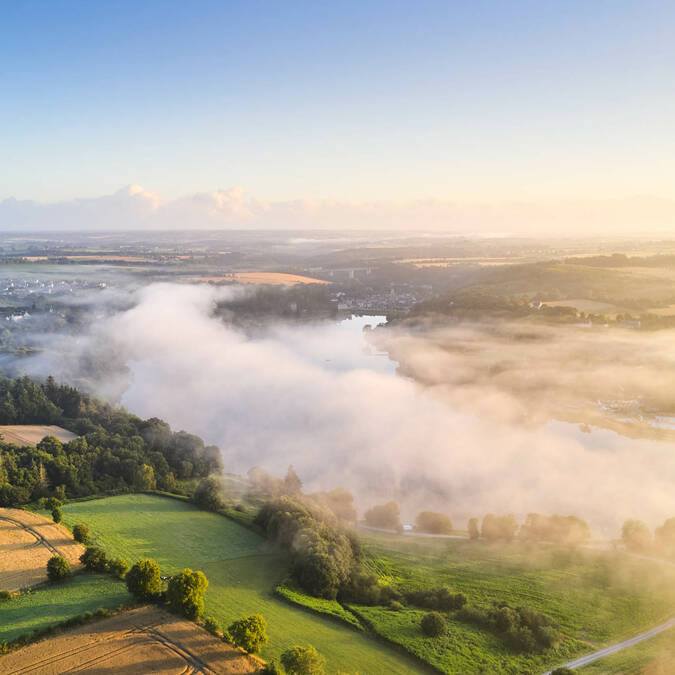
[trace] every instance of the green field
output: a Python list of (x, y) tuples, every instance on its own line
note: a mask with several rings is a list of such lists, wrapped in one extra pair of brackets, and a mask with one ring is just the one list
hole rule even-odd
[(616, 654), (602, 659), (577, 670), (584, 675), (668, 675), (675, 672), (675, 629), (671, 629), (656, 636)]
[(145, 556), (156, 558), (166, 572), (173, 572), (187, 566), (204, 571), (209, 581), (206, 599), (206, 614), (214, 616), (226, 627), (232, 621), (250, 613), (262, 613), (267, 621), (270, 640), (260, 656), (267, 659), (276, 658), (290, 645), (311, 643), (327, 658), (329, 673), (344, 672), (377, 674), (422, 672), (415, 662), (365, 634), (331, 619), (314, 615), (275, 596), (274, 589), (288, 574), (286, 558), (270, 552), (262, 538), (227, 518), (201, 511), (179, 500), (150, 495), (125, 495), (97, 500), (66, 504), (63, 508), (64, 522), (70, 527), (77, 523), (86, 523), (92, 531), (94, 543), (102, 546), (110, 556), (123, 556), (131, 562)]
[(518, 544), (500, 545), (458, 540), (416, 539), (386, 535), (368, 535), (365, 541), (374, 569), (384, 581), (395, 582), (403, 591), (445, 585), (467, 596), (470, 604), (487, 607), (494, 601), (505, 601), (514, 606), (523, 605), (544, 613), (556, 622), (563, 636), (560, 645), (554, 650), (528, 655), (512, 651), (499, 637), (449, 616), (449, 633), (435, 642), (424, 639), (419, 629), (420, 611), (412, 609), (397, 612), (381, 607), (358, 607), (354, 608), (382, 635), (402, 645), (447, 673), (501, 672), (510, 673), (533, 672), (638, 633), (663, 621), (675, 612), (675, 569), (621, 555), (587, 550), (567, 550)]
[(0, 603), (0, 642), (13, 640), (19, 636), (34, 630), (60, 623), (70, 618), (88, 611), (94, 611), (99, 608), (113, 609), (133, 601), (123, 582), (106, 575), (80, 574), (74, 576), (65, 583), (52, 586), (44, 586), (16, 597), (6, 602)]

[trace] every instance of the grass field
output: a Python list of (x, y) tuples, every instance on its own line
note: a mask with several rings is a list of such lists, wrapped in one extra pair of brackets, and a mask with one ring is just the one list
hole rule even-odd
[(123, 582), (106, 575), (79, 574), (74, 576), (65, 583), (52, 586), (44, 586), (0, 604), (0, 642), (12, 640), (19, 636), (37, 629), (60, 623), (71, 617), (100, 608), (113, 609), (132, 600)]
[(474, 673), (483, 668), (490, 672), (521, 673), (544, 668), (645, 630), (668, 618), (675, 610), (675, 569), (624, 556), (588, 550), (568, 551), (545, 547), (497, 546), (481, 542), (412, 539), (388, 535), (367, 535), (366, 546), (373, 559), (372, 567), (384, 581), (392, 581), (406, 591), (446, 584), (455, 592), (463, 592), (472, 605), (488, 606), (494, 601), (505, 601), (514, 606), (524, 605), (546, 614), (558, 624), (563, 637), (556, 650), (529, 656), (512, 651), (498, 638), (450, 616), (448, 634), (435, 643), (422, 638), (419, 627), (422, 612), (412, 609), (396, 612), (380, 607), (356, 607), (357, 611), (382, 635), (401, 644), (447, 673)]
[(671, 629), (657, 636), (616, 654), (605, 658), (578, 669), (578, 672), (588, 675), (670, 675), (675, 672), (675, 629)]
[(203, 512), (181, 501), (152, 495), (125, 495), (91, 501), (66, 504), (63, 509), (65, 522), (70, 526), (83, 521), (92, 529), (95, 543), (105, 548), (109, 555), (126, 557), (130, 563), (145, 555), (157, 559), (165, 571), (172, 572), (187, 566), (204, 571), (209, 581), (206, 599), (206, 614), (215, 616), (225, 628), (232, 621), (250, 613), (262, 613), (267, 621), (270, 640), (261, 655), (264, 659), (276, 658), (290, 645), (311, 643), (328, 659), (328, 673), (346, 672), (367, 674), (421, 672), (415, 662), (365, 634), (326, 618), (314, 615), (275, 596), (274, 589), (288, 574), (286, 559), (268, 551), (265, 542), (254, 533), (221, 516)]

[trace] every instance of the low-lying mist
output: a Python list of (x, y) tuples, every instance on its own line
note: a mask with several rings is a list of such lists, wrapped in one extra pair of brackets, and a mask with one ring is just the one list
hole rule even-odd
[[(162, 417), (173, 426), (196, 433), (222, 449), (226, 471), (241, 472), (257, 464), (282, 475), (292, 463), (309, 490), (342, 486), (353, 490), (361, 508), (392, 497), (401, 502), (404, 518), (411, 519), (421, 508), (446, 511), (461, 528), (466, 517), (491, 512), (524, 514), (531, 512), (575, 514), (588, 520), (597, 533), (615, 535), (624, 519), (636, 516), (654, 525), (675, 514), (675, 447), (669, 443), (630, 439), (602, 429), (582, 435), (575, 425), (551, 422), (524, 427), (510, 411), (521, 399), (486, 384), (472, 372), (471, 357), (451, 356), (424, 340), (398, 335), (399, 347), (426, 369), (428, 378), (448, 368), (462, 369), (465, 388), (452, 386), (428, 388), (409, 379), (365, 367), (367, 358), (349, 367), (353, 336), (333, 323), (275, 326), (256, 338), (245, 335), (213, 315), (215, 303), (231, 293), (232, 289), (190, 285), (154, 284), (138, 290), (133, 307), (105, 313), (77, 338), (48, 336), (53, 349), (23, 362), (24, 371), (76, 383), (87, 376), (96, 392), (143, 417)], [(563, 359), (556, 371), (564, 381), (571, 376)], [(505, 412), (485, 416), (486, 407)]]

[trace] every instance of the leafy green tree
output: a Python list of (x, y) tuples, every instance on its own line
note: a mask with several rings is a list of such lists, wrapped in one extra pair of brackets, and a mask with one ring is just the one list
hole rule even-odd
[(424, 616), (421, 621), (421, 627), (423, 632), (430, 637), (437, 637), (444, 633), (446, 629), (446, 622), (443, 616), (439, 612), (433, 611)]
[(73, 536), (76, 541), (83, 544), (89, 543), (90, 535), (89, 527), (85, 524), (76, 524), (73, 528)]
[(209, 583), (203, 572), (185, 568), (179, 574), (172, 576), (169, 581), (167, 593), (167, 601), (175, 611), (194, 621), (203, 613), (204, 605), (204, 596)]
[(306, 646), (295, 646), (282, 653), (281, 658), (281, 662), (288, 675), (324, 675), (325, 671), (325, 659), (312, 645)]
[(113, 559), (108, 562), (108, 567), (110, 572), (121, 579), (125, 577), (129, 569), (129, 564), (124, 558), (118, 557)]
[(389, 503), (374, 506), (365, 512), (364, 517), (366, 524), (372, 527), (376, 527), (386, 529), (400, 530), (402, 526), (400, 520), (400, 509), (398, 504), (394, 501), (387, 502)]
[(51, 513), (53, 521), (53, 522), (58, 523), (57, 524), (61, 522), (62, 518), (62, 511), (60, 507), (56, 506), (56, 507), (52, 508)]
[(214, 476), (209, 476), (201, 481), (194, 493), (193, 500), (196, 505), (205, 510), (212, 511), (217, 511), (224, 506), (222, 498), (222, 488), (220, 480)]
[(126, 574), (126, 585), (130, 593), (140, 600), (146, 601), (154, 599), (160, 595), (162, 588), (161, 574), (159, 566), (156, 561), (149, 559), (142, 559), (135, 563)]
[(256, 653), (267, 643), (268, 639), (266, 631), (267, 623), (262, 615), (250, 615), (232, 623), (228, 628), (228, 632), (236, 645), (241, 647), (250, 653)]
[(51, 582), (58, 582), (62, 581), (70, 575), (71, 571), (69, 563), (64, 557), (57, 555), (50, 557), (47, 563), (47, 576)]
[(104, 572), (108, 570), (108, 563), (106, 557), (105, 552), (102, 548), (94, 546), (87, 547), (80, 557), (80, 561), (85, 567), (87, 569), (91, 571)]

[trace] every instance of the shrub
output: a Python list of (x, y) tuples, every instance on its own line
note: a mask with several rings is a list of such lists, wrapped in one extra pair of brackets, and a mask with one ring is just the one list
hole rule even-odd
[(325, 659), (313, 646), (309, 645), (305, 647), (299, 646), (295, 646), (285, 651), (281, 656), (281, 662), (288, 675), (323, 675), (325, 672)]
[(167, 599), (173, 610), (190, 619), (196, 619), (203, 613), (204, 605), (204, 595), (208, 586), (208, 581), (202, 572), (186, 568), (170, 579), (167, 592)]
[(406, 601), (412, 604), (428, 609), (446, 611), (454, 611), (459, 610), (466, 604), (467, 600), (463, 594), (452, 594), (449, 588), (445, 586), (435, 588), (410, 592), (405, 594)]
[(234, 622), (229, 626), (228, 630), (235, 644), (252, 653), (258, 652), (268, 641), (268, 637), (266, 631), (266, 620), (260, 615), (252, 615)]
[(551, 671), (551, 675), (572, 675), (575, 671), (566, 667), (559, 667)]
[(76, 541), (85, 544), (89, 542), (90, 536), (90, 532), (88, 527), (84, 524), (78, 524), (73, 527), (73, 536)]
[(429, 511), (423, 511), (418, 514), (415, 528), (417, 531), (434, 534), (450, 534), (452, 531), (452, 523), (449, 517), (441, 513)]
[(119, 557), (109, 561), (108, 566), (110, 572), (121, 579), (125, 577), (129, 569), (129, 563), (123, 558)]
[(443, 616), (439, 613), (434, 611), (427, 614), (421, 619), (421, 628), (426, 635), (430, 637), (437, 637), (444, 633), (446, 629), (446, 622)]
[(133, 565), (126, 575), (126, 585), (130, 593), (140, 600), (152, 600), (156, 598), (160, 595), (162, 585), (159, 565), (153, 559), (142, 559)]
[(391, 600), (389, 604), (389, 609), (390, 609), (394, 611), (401, 611), (405, 609), (405, 606), (400, 602), (395, 600)]
[(62, 519), (62, 511), (60, 507), (59, 506), (55, 506), (51, 511), (52, 518), (55, 523), (60, 523)]
[(11, 599), (11, 594), (9, 591), (3, 590), (1, 591), (0, 592), (0, 602), (3, 602), (8, 600)]
[(220, 624), (216, 618), (210, 616), (209, 617), (205, 617), (204, 622), (204, 628), (209, 632), (216, 635), (221, 633), (221, 629)]
[(272, 661), (265, 664), (262, 671), (263, 675), (284, 675), (284, 671), (283, 671), (282, 667), (275, 662)]
[(195, 491), (193, 498), (193, 502), (202, 509), (210, 511), (217, 511), (225, 506), (221, 497), (222, 489), (220, 481), (214, 476), (210, 476), (201, 481)]
[(80, 557), (80, 560), (86, 568), (91, 571), (105, 572), (108, 568), (108, 564), (104, 550), (99, 547), (87, 547)]
[(69, 563), (63, 556), (55, 555), (48, 560), (47, 565), (47, 576), (51, 582), (58, 582), (63, 580), (69, 576), (71, 572)]

